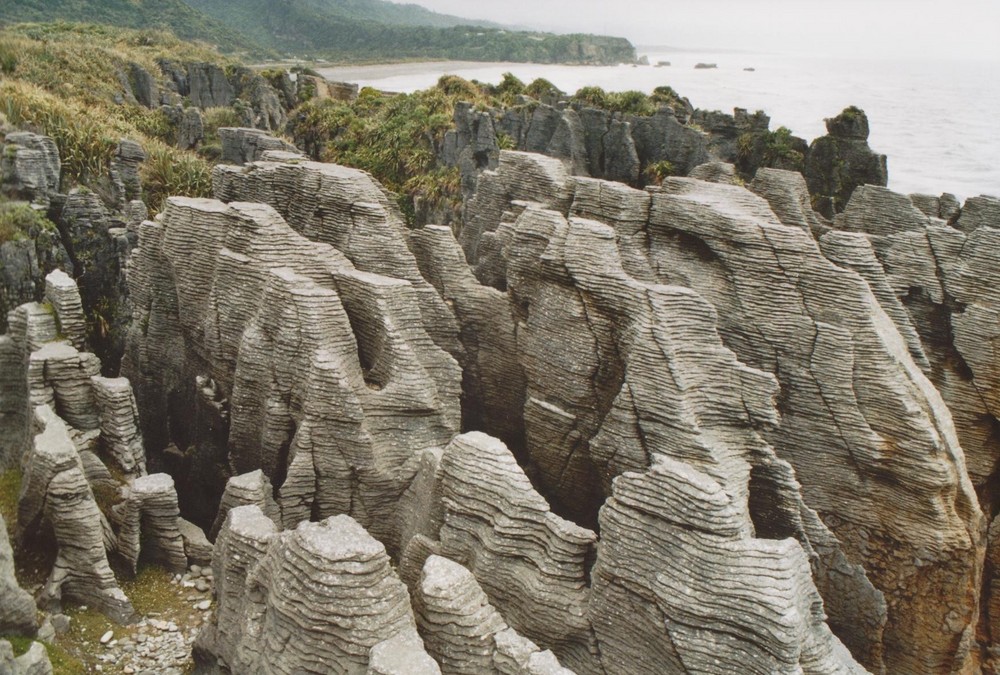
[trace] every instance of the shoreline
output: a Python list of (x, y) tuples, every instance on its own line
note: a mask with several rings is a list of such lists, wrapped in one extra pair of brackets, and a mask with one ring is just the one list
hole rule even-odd
[(338, 81), (348, 81), (391, 78), (422, 74), (430, 70), (446, 70), (450, 73), (498, 67), (513, 69), (520, 67), (545, 65), (572, 68), (599, 68), (618, 67), (622, 64), (612, 65), (582, 64), (543, 64), (530, 62), (480, 61), (441, 60), (427, 60), (425, 61), (415, 61), (363, 64), (342, 64), (326, 66), (314, 63), (309, 66), (329, 80)]

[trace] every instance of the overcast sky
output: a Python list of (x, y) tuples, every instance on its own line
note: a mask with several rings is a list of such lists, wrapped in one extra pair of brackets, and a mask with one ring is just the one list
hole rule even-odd
[(884, 56), (1000, 60), (1000, 0), (533, 0), (529, 3), (482, 0), (408, 0), (434, 10), (460, 16), (540, 28), (560, 32), (592, 32), (625, 36), (638, 45), (665, 45), (688, 48), (724, 48), (785, 53), (812, 53), (833, 55)]

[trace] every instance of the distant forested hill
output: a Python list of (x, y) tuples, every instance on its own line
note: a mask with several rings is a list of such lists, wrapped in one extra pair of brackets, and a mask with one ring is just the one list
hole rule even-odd
[(0, 4), (0, 23), (65, 20), (101, 23), (132, 28), (169, 28), (181, 38), (207, 41), (227, 51), (240, 51), (256, 56), (320, 57), (341, 60), (390, 60), (420, 58), (436, 58), (577, 63), (614, 63), (634, 60), (635, 50), (626, 39), (591, 35), (560, 35), (506, 30), (493, 24), (471, 26), (468, 20), (432, 12), (415, 5), (398, 4), (377, 0), (3, 0)]
[(45, 22), (61, 21), (105, 24), (134, 29), (161, 28), (168, 29), (182, 39), (206, 41), (226, 51), (258, 52), (261, 46), (239, 34), (228, 25), (202, 12), (182, 0), (0, 0), (0, 23)]

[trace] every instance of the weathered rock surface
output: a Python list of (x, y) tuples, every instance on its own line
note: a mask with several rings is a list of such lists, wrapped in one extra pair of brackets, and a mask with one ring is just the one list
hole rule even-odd
[[(302, 522), (296, 529), (279, 534), (273, 533), (274, 524), (255, 506), (243, 506), (231, 511), (218, 539), (215, 577), (219, 580), (217, 621), (213, 655), (235, 672), (313, 673), (364, 672), (368, 664), (369, 650), (382, 642), (416, 628), (406, 588), (394, 573), (384, 547), (347, 515), (336, 516), (319, 523)], [(244, 551), (243, 555), (226, 555), (230, 549)], [(242, 564), (244, 577), (231, 566)], [(285, 648), (289, 639), (295, 639), (295, 648)], [(206, 636), (199, 639), (202, 645), (211, 644)]]
[[(25, 303), (42, 301), (45, 293), (45, 276), (57, 268), (72, 273), (73, 265), (54, 224), (40, 217), (29, 225), (23, 235), (0, 242), (0, 331), (6, 331), (8, 326), (8, 313)], [(15, 204), (3, 204), (0, 208), (16, 208)]]
[[(537, 352), (525, 370), (529, 387), (524, 420), (529, 451), (551, 453), (552, 460), (538, 459), (543, 484), (559, 509), (579, 505), (579, 487), (600, 484), (594, 462), (603, 448), (595, 420), (610, 430), (618, 409), (629, 410), (625, 394), (635, 400), (635, 384), (618, 396), (622, 381), (629, 382), (627, 365), (600, 356), (622, 354), (619, 322), (602, 314), (597, 291), (584, 284), (588, 272), (598, 279), (617, 279), (607, 261), (615, 256), (630, 279), (651, 283), (672, 283), (694, 289), (715, 308), (721, 340), (740, 360), (777, 377), (778, 389), (750, 386), (758, 398), (767, 390), (778, 392), (778, 416), (760, 404), (748, 408), (753, 425), (767, 420), (762, 435), (794, 468), (806, 504), (823, 518), (848, 558), (862, 564), (875, 587), (884, 594), (888, 613), (883, 640), (876, 648), (851, 647), (876, 670), (880, 653), (889, 670), (959, 669), (973, 658), (971, 653), (982, 520), (950, 417), (941, 399), (912, 358), (902, 337), (862, 279), (829, 263), (801, 223), (783, 225), (766, 202), (739, 187), (668, 178), (662, 189), (648, 193), (569, 177), (546, 159), (504, 152), (497, 172), (484, 172), (463, 237), (470, 261), (476, 265), (489, 231), (500, 233), (513, 221), (513, 233), (505, 247), (507, 282), (516, 306), (527, 307), (517, 332), (521, 360)], [(621, 431), (603, 447), (615, 450), (616, 473), (648, 467), (645, 453), (632, 454), (641, 464), (630, 470), (622, 440), (636, 435)], [(878, 601), (859, 579), (856, 594), (873, 597), (853, 610), (866, 615), (841, 624), (878, 625)], [(571, 249), (590, 263), (575, 263), (569, 253), (573, 232), (588, 233), (588, 246)], [(599, 227), (564, 218), (569, 212), (608, 223), (605, 235)], [(546, 204), (552, 211), (528, 208), (517, 217), (518, 200)], [(815, 438), (826, 438), (824, 461), (815, 460)], [(797, 199), (786, 199), (785, 219), (797, 212)], [(819, 578), (816, 584), (829, 593), (843, 593)], [(567, 458), (580, 467), (576, 472), (563, 470)], [(721, 409), (743, 410), (745, 403)], [(613, 295), (621, 306), (622, 290)]]
[[(444, 445), (459, 429), (460, 370), (454, 360), (437, 346), (425, 330), (416, 289), (406, 281), (358, 271), (341, 253), (325, 244), (312, 242), (292, 230), (272, 207), (175, 198), (168, 201), (161, 223), (144, 223), (132, 276), (134, 316), (127, 367), (135, 386), (148, 453), (163, 449), (172, 441), (185, 448), (194, 444), (206, 463), (230, 463), (237, 473), (261, 469), (278, 483), (282, 520), (289, 527), (306, 518), (348, 512), (384, 541), (393, 541), (395, 502), (416, 470), (416, 459), (423, 448)], [(216, 407), (208, 429), (198, 430), (196, 410), (206, 395)], [(201, 470), (181, 480), (205, 480), (207, 471)], [(197, 378), (211, 383), (192, 392)], [(205, 485), (204, 490), (221, 492), (221, 486)], [(445, 307), (430, 284), (427, 291)]]
[(437, 662), (426, 653), (422, 640), (416, 630), (404, 630), (396, 635), (373, 646), (370, 651), (366, 675), (440, 675), (441, 670)]
[(37, 629), (37, 611), (32, 596), (20, 587), (15, 576), (15, 567), (13, 553), (8, 537), (6, 523), (0, 513), (0, 633), (7, 635), (34, 635)]
[(296, 147), (262, 130), (250, 128), (236, 128), (224, 127), (217, 130), (222, 144), (222, 161), (234, 164), (241, 165), (260, 160), (265, 152), (272, 151), (282, 151), (299, 153)]
[(172, 478), (164, 473), (136, 477), (125, 489), (123, 502), (115, 509), (121, 524), (118, 539), (118, 551), (126, 560), (134, 573), (141, 554), (143, 559), (158, 563), (174, 573), (183, 573), (187, 568), (188, 562), (185, 550), (185, 543), (180, 530), (178, 501)]
[(146, 473), (145, 453), (138, 427), (139, 422), (136, 402), (130, 382), (125, 378), (106, 378), (94, 375), (91, 379), (91, 384), (100, 419), (101, 442), (106, 452), (112, 456), (120, 469), (126, 474), (139, 475)]
[(336, 165), (311, 162), (276, 164), (261, 161), (243, 169), (221, 166), (212, 173), (216, 197), (224, 201), (260, 202), (274, 207), (292, 228), (309, 240), (331, 245), (346, 257), (358, 270), (408, 282), (417, 296), (425, 329), (439, 346), (457, 358), (460, 354), (455, 317), (433, 287), (425, 281), (406, 242), (406, 227), (387, 190), (365, 172)]
[(146, 154), (141, 145), (134, 141), (127, 139), (121, 139), (110, 166), (110, 177), (112, 185), (112, 199), (114, 207), (119, 210), (123, 209), (127, 203), (140, 198), (142, 193), (140, 173), (139, 175), (140, 165), (146, 160)]
[(44, 607), (57, 609), (63, 597), (98, 608), (116, 621), (126, 622), (135, 614), (129, 601), (119, 587), (106, 557), (104, 520), (85, 477), (80, 457), (67, 431), (66, 424), (47, 406), (36, 407), (36, 419), (42, 430), (35, 438), (33, 451), (29, 455), (24, 470), (23, 485), (18, 510), (18, 536), (24, 541), (50, 530), (54, 537), (58, 550), (52, 571), (42, 590), (39, 602)]
[(221, 499), (215, 521), (211, 529), (211, 536), (215, 539), (224, 524), (229, 511), (240, 506), (255, 505), (259, 507), (263, 514), (279, 525), (281, 521), (279, 509), (273, 498), (273, 489), (270, 481), (261, 469), (232, 477), (227, 481), (225, 490)]
[(0, 671), (6, 675), (52, 675), (53, 669), (46, 648), (39, 642), (32, 642), (27, 652), (15, 658), (13, 649), (9, 641), (0, 639)]
[[(856, 237), (871, 247), (872, 266), (883, 274), (889, 291), (878, 299), (888, 313), (894, 302), (905, 308), (905, 316), (913, 325), (926, 358), (923, 368), (948, 405), (967, 459), (967, 468), (985, 513), (994, 513), (998, 499), (993, 484), (1000, 447), (996, 434), (998, 415), (998, 376), (994, 358), (998, 304), (995, 274), (996, 245), (1000, 244), (1000, 209), (990, 208), (1000, 202), (990, 197), (969, 198), (954, 228), (937, 217), (943, 211), (919, 207), (921, 201), (877, 187), (867, 186), (857, 189), (846, 209), (833, 223), (839, 230), (826, 236)], [(991, 525), (986, 561), (983, 598), (991, 598), (1000, 567), (996, 565), (994, 529)], [(1000, 614), (990, 599), (981, 610), (989, 644), (996, 644), (1000, 633)]]
[(86, 331), (83, 308), (78, 287), (71, 277), (61, 270), (55, 270), (47, 275), (45, 279), (45, 298), (55, 313), (59, 333), (77, 350), (85, 349)]
[(29, 201), (47, 207), (55, 193), (59, 192), (61, 164), (57, 146), (52, 138), (28, 132), (13, 132), (5, 135), (0, 160), (0, 191), (10, 198)]
[[(172, 198), (157, 221), (143, 223), (129, 273), (133, 317), (126, 360), (151, 461), (170, 465), (189, 524), (163, 501), (170, 559), (207, 555), (199, 524), (217, 535), (213, 556), (218, 612), (197, 642), (201, 667), (245, 672), (463, 672), (581, 672), (961, 672), (976, 669), (996, 615), (978, 603), (992, 594), (1000, 537), (991, 537), (984, 581), (985, 523), (974, 488), (992, 513), (991, 356), (993, 202), (974, 201), (961, 211), (863, 186), (833, 224), (813, 212), (804, 179), (787, 171), (761, 169), (747, 191), (724, 163), (687, 167), (706, 180), (673, 177), (646, 191), (583, 176), (594, 139), (585, 113), (552, 109), (517, 122), (465, 111), (478, 139), (451, 150), (483, 170), (458, 240), (443, 226), (407, 231), (385, 190), (363, 172), (298, 160), (269, 149), (269, 160), (215, 170), (217, 201)], [(14, 315), (22, 345), (34, 341), (29, 380), (34, 401), (64, 407), (82, 451), (107, 436), (87, 356), (55, 339), (55, 322), (29, 306)], [(506, 128), (555, 157), (492, 150), (497, 128)], [(679, 120), (665, 112), (649, 120), (647, 152)], [(844, 119), (829, 130), (843, 141), (861, 142), (864, 128)], [(11, 364), (27, 358), (10, 339), (0, 352)], [(135, 550), (133, 529), (115, 533), (122, 553)], [(980, 443), (967, 463), (958, 439)], [(11, 420), (24, 407), (11, 386)], [(634, 122), (610, 119), (629, 132)]]
[[(414, 598), (418, 629), (423, 637), (428, 652), (440, 665), (441, 673), (509, 673), (532, 672), (530, 662), (546, 658), (536, 646), (509, 628), (493, 606), (471, 572), (454, 561), (432, 554), (425, 562)], [(560, 667), (558, 661), (549, 651), (550, 664), (553, 673), (567, 674), (573, 672)]]
[[(507, 448), (499, 441), (477, 431), (457, 436), (446, 448), (433, 475), (437, 478), (422, 487), (436, 498), (424, 513), (416, 512), (427, 522), (410, 524), (409, 531), (425, 535), (439, 555), (446, 556), (468, 568), (508, 624), (524, 636), (553, 650), (569, 667), (586, 672), (593, 670), (593, 654), (596, 649), (585, 613), (588, 599), (587, 567), (594, 554), (595, 534), (553, 514), (544, 499), (535, 491)], [(408, 579), (405, 569), (422, 568), (427, 548), (415, 540), (404, 550), (401, 574)]]

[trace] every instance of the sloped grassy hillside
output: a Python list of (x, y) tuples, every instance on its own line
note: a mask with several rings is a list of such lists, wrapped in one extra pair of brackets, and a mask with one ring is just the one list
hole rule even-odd
[(9, 124), (52, 136), (59, 147), (62, 164), (64, 191), (78, 184), (100, 190), (119, 140), (128, 137), (141, 143), (149, 156), (142, 169), (143, 188), (150, 207), (155, 211), (166, 194), (209, 195), (211, 163), (195, 153), (177, 149), (168, 143), (173, 131), (163, 113), (124, 101), (129, 66), (134, 63), (151, 73), (157, 73), (156, 59), (199, 60), (226, 66), (232, 62), (208, 47), (182, 41), (165, 31), (124, 31), (102, 25), (61, 24), (24, 24), (0, 30), (0, 113)]

